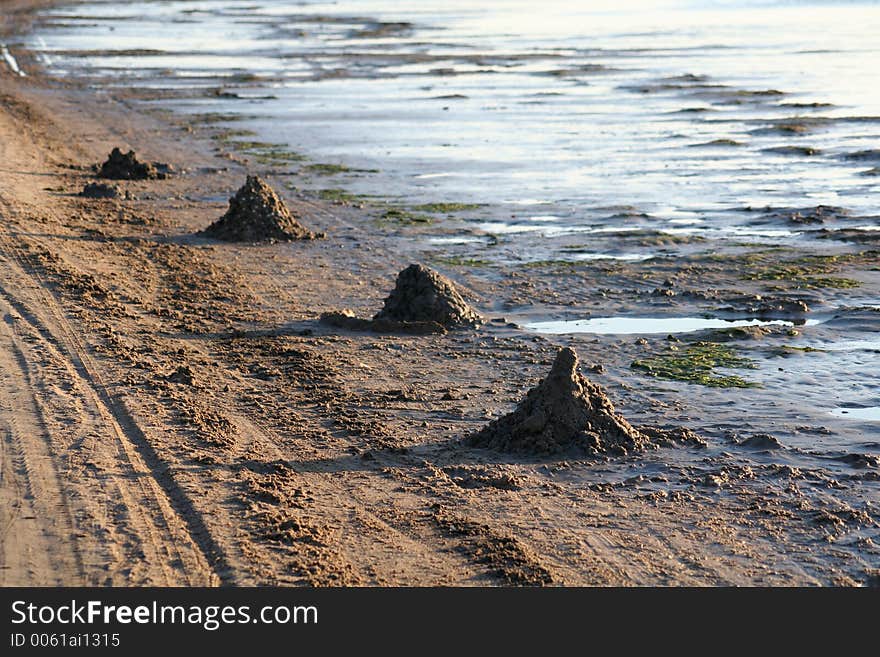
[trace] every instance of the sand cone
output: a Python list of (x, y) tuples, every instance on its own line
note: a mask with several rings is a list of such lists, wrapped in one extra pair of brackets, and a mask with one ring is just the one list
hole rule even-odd
[(118, 147), (113, 149), (107, 159), (102, 165), (98, 174), (101, 178), (117, 180), (141, 180), (156, 179), (161, 177), (159, 172), (153, 164), (140, 162), (133, 151), (124, 154)]
[(502, 451), (535, 454), (548, 454), (574, 451), (596, 453), (616, 452), (623, 453), (649, 445), (648, 437), (633, 427), (617, 412), (601, 387), (591, 382), (578, 372), (578, 357), (572, 348), (563, 348), (559, 352), (549, 375), (537, 386), (529, 391), (526, 397), (513, 412), (492, 422), (480, 431), (468, 437), (466, 442), (471, 446), (495, 449)]
[(385, 300), (383, 309), (375, 315), (374, 320), (391, 320), (401, 322), (433, 322), (447, 328), (478, 325), (481, 321), (480, 317), (462, 298), (452, 281), (431, 269), (419, 264), (412, 264), (398, 274), (395, 288)]
[(248, 176), (246, 182), (229, 201), (229, 207), (226, 213), (200, 234), (224, 241), (237, 242), (287, 241), (309, 239), (313, 239), (321, 236), (303, 227), (293, 216), (285, 204), (271, 187), (257, 176)]

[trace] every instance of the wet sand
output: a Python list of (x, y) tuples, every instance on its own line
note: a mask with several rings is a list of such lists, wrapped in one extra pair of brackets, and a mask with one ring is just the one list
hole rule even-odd
[[(2, 458), (0, 580), (3, 585), (872, 585), (880, 578), (880, 445), (875, 422), (832, 416), (822, 404), (841, 379), (840, 359), (823, 368), (824, 344), (864, 340), (846, 367), (871, 369), (878, 308), (850, 303), (843, 280), (857, 280), (868, 293), (880, 287), (876, 253), (861, 241), (832, 255), (758, 248), (739, 257), (700, 255), (642, 262), (537, 262), (528, 267), (435, 262), (486, 321), (484, 325), (431, 336), (341, 330), (318, 322), (321, 314), (350, 308), (360, 318), (377, 313), (400, 271), (419, 254), (407, 246), (419, 232), (376, 222), (382, 210), (363, 203), (284, 193), (293, 215), (327, 239), (259, 245), (218, 242), (195, 235), (226, 212), (226, 200), (255, 172), (283, 193), (296, 178), (289, 170), (217, 148), (213, 128), (133, 108), (124, 90), (100, 97), (74, 83), (49, 80), (27, 65), (28, 78), (0, 67), (0, 316)], [(585, 376), (602, 385), (619, 412), (636, 426), (688, 427), (707, 442), (595, 457), (510, 454), (465, 446), (461, 439), (507, 413), (548, 372), (561, 345), (577, 348)], [(801, 322), (812, 316), (800, 303), (827, 309), (807, 345), (796, 326), (747, 327), (668, 335), (539, 334), (523, 329), (516, 313), (540, 306), (549, 318), (693, 315), (715, 310)], [(122, 198), (99, 200), (78, 197), (113, 146), (175, 167), (167, 179), (117, 182)], [(877, 396), (877, 382), (867, 377), (860, 394)], [(2, 29), (23, 29), (10, 12)], [(796, 368), (810, 358), (809, 376)]]

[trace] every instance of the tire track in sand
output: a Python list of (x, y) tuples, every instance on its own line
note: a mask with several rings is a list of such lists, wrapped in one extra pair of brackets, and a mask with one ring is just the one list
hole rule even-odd
[[(170, 585), (212, 585), (232, 578), (223, 556), (188, 497), (175, 480), (127, 410), (111, 396), (84, 344), (73, 330), (36, 269), (29, 266), (27, 256), (16, 243), (16, 238), (5, 225), (0, 231), (0, 252), (6, 256), (4, 285), (0, 285), (0, 296), (30, 327), (46, 348), (59, 357), (79, 398), (104, 435), (111, 437), (117, 454), (106, 454), (112, 448), (106, 447), (104, 456), (116, 461), (111, 468), (104, 468), (99, 484), (116, 492), (121, 508), (107, 510), (120, 533), (127, 534), (134, 544), (122, 547), (126, 555), (121, 561), (138, 563), (146, 582)], [(15, 209), (0, 201), (8, 217)]]
[(33, 395), (27, 373), (24, 354), (19, 345), (14, 326), (15, 317), (0, 299), (0, 434), (0, 498), (3, 502), (0, 530), (0, 586), (42, 586), (81, 585), (85, 583), (82, 561), (74, 539), (70, 508), (53, 457), (50, 438)]

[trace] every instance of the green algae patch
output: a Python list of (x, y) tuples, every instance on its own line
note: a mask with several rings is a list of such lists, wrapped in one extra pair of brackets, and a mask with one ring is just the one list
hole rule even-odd
[(245, 154), (250, 156), (260, 164), (269, 165), (282, 165), (299, 162), (305, 159), (305, 155), (281, 148), (269, 148), (261, 147), (257, 148), (248, 149), (241, 151)]
[(798, 289), (821, 289), (825, 288), (836, 289), (852, 289), (860, 286), (861, 282), (855, 279), (845, 277), (821, 275), (817, 275), (814, 268), (795, 265), (780, 264), (760, 270), (746, 276), (743, 280), (785, 282)]
[(485, 206), (480, 204), (468, 203), (446, 202), (438, 202), (436, 203), (428, 203), (417, 205), (412, 208), (415, 212), (420, 212), (436, 214), (453, 214), (459, 212), (470, 211), (478, 209)]
[(253, 138), (256, 134), (254, 131), (246, 129), (226, 129), (212, 135), (211, 139), (221, 144), (237, 148), (241, 148), (240, 144), (255, 143), (257, 142), (247, 142), (239, 141), (245, 138)]
[(251, 140), (230, 139), (226, 141), (230, 147), (238, 151), (244, 152), (272, 150), (278, 146), (270, 142)]
[(227, 131), (216, 136), (215, 140), (227, 147), (250, 157), (258, 163), (266, 165), (283, 165), (302, 161), (306, 159), (304, 155), (290, 150), (273, 143), (240, 139), (240, 137), (249, 135), (247, 131)]
[(304, 166), (302, 170), (307, 173), (319, 175), (333, 175), (352, 172), (354, 170), (344, 165), (324, 163), (315, 163)]
[(429, 224), (433, 222), (433, 218), (427, 215), (411, 212), (402, 208), (389, 208), (379, 218), (380, 223), (395, 223), (407, 225), (408, 224)]
[(302, 167), (301, 171), (307, 174), (328, 176), (342, 174), (352, 174), (379, 173), (379, 169), (365, 169), (353, 168), (342, 164), (326, 163), (313, 163)]
[(455, 256), (438, 256), (431, 259), (436, 263), (450, 266), (473, 267), (484, 267), (490, 265), (489, 261), (480, 259)]
[(320, 200), (339, 202), (345, 202), (349, 203), (362, 201), (363, 197), (351, 193), (345, 190), (336, 188), (319, 189), (315, 192)]
[(798, 289), (819, 289), (823, 288), (840, 289), (849, 289), (861, 286), (862, 282), (853, 278), (831, 275), (836, 274), (847, 265), (865, 264), (877, 256), (877, 251), (866, 251), (861, 253), (834, 255), (812, 255), (792, 260), (767, 264), (763, 262), (754, 260), (750, 262), (751, 268), (742, 276), (743, 280), (760, 281), (776, 281)]
[(191, 114), (185, 117), (189, 124), (210, 125), (215, 125), (221, 123), (228, 123), (242, 121), (251, 117), (242, 114), (215, 112)]
[(736, 375), (719, 375), (714, 371), (718, 368), (745, 369), (756, 369), (755, 362), (738, 354), (734, 349), (722, 344), (710, 342), (699, 342), (680, 349), (672, 346), (666, 353), (634, 361), (631, 367), (653, 377), (719, 388), (752, 388), (761, 387), (759, 383), (752, 382)]

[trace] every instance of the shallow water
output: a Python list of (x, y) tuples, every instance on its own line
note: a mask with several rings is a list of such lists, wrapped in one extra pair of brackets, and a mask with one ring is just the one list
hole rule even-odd
[[(430, 0), (405, 6), (374, 0), (350, 0), (344, 3), (258, 0), (246, 6), (226, 0), (197, 2), (88, 3), (54, 10), (30, 41), (56, 74), (91, 77), (100, 85), (129, 85), (188, 92), (170, 104), (182, 112), (227, 112), (249, 117), (235, 126), (257, 132), (257, 139), (282, 143), (318, 162), (342, 163), (379, 172), (313, 180), (313, 187), (343, 187), (355, 193), (372, 193), (378, 187), (413, 202), (460, 201), (487, 203), (508, 221), (477, 228), (513, 236), (522, 253), (543, 237), (626, 224), (603, 209), (625, 202), (644, 224), (719, 238), (788, 241), (800, 238), (801, 232), (786, 226), (748, 227), (754, 216), (743, 207), (801, 207), (823, 203), (846, 206), (857, 214), (873, 213), (875, 181), (860, 174), (877, 163), (844, 159), (848, 153), (872, 149), (880, 139), (880, 95), (875, 75), (880, 68), (880, 6), (875, 2), (827, 2), (683, 0), (630, 0), (581, 3), (553, 0), (541, 4), (541, 12), (525, 0), (493, 0), (476, 5), (458, 0)], [(811, 147), (820, 153), (806, 156), (785, 152), (792, 147)], [(541, 215), (508, 219), (541, 204)], [(232, 96), (207, 95), (214, 88)]]
[[(524, 325), (525, 329), (536, 333), (557, 335), (583, 333), (614, 335), (686, 333), (709, 329), (718, 329), (757, 326), (796, 326), (796, 322), (777, 320), (767, 321), (755, 319), (735, 320), (727, 320), (715, 318), (693, 317), (603, 317), (599, 318), (557, 321), (533, 322)], [(818, 323), (815, 319), (801, 323), (810, 326)]]
[(872, 340), (845, 340), (827, 343), (820, 343), (815, 347), (828, 351), (871, 351), (880, 352), (880, 339), (874, 339)]
[(880, 422), (880, 407), (869, 407), (865, 408), (838, 408), (831, 411), (832, 415), (853, 420), (864, 420)]

